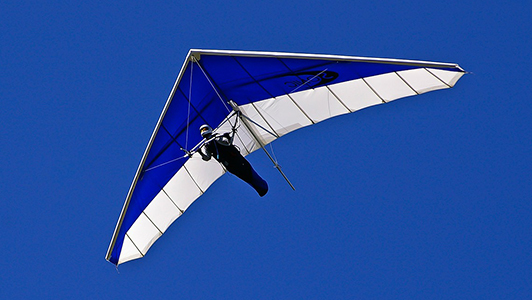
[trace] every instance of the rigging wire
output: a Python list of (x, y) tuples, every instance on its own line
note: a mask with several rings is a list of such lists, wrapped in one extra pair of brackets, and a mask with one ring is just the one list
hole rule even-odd
[[(233, 110), (229, 109), (229, 108), (224, 100), (214, 85), (209, 77), (206, 72), (196, 58), (197, 57), (192, 56), (193, 61), (197, 63), (198, 66), (213, 89), (221, 102), (229, 114)], [(233, 128), (237, 125), (233, 125), (233, 124), (230, 119), (230, 117), (227, 119), (232, 128)]]
[(193, 69), (194, 63), (192, 60), (191, 67), (190, 77), (189, 84), (189, 91), (188, 102), (187, 121), (186, 133), (185, 138), (186, 138), (185, 143), (185, 149), (188, 149), (189, 130), (190, 124), (190, 114), (192, 95), (192, 89), (193, 73)]
[(271, 141), (269, 144), (271, 152), (272, 152), (272, 155), (274, 159), (276, 165), (277, 164), (278, 166), (278, 161), (275, 154), (272, 143)]
[(198, 65), (200, 69), (211, 86), (226, 109), (229, 112), (231, 112), (227, 105), (224, 101), (222, 97), (217, 90), (214, 85), (211, 81), (209, 77), (201, 65), (193, 55), (192, 58)]
[(168, 164), (179, 160), (184, 158), (188, 156), (189, 155), (185, 155), (178, 158), (174, 159), (173, 159), (169, 161), (163, 163), (149, 168), (143, 171), (143, 172), (147, 172), (152, 170), (163, 166)]
[(293, 93), (311, 81), (322, 74), (328, 70), (327, 68), (325, 69), (319, 73), (312, 77), (302, 84), (298, 86), (289, 93), (289, 94)]

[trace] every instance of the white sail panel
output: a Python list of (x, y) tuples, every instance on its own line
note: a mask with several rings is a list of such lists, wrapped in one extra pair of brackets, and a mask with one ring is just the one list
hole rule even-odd
[[(202, 192), (205, 192), (209, 186), (221, 176), (226, 172), (221, 166), (214, 158), (208, 161), (203, 161), (200, 155), (196, 153), (186, 162), (184, 166), (197, 186), (201, 189)], [(173, 199), (175, 194), (170, 190), (166, 192), (168, 192), (169, 196)]]
[(185, 211), (195, 199), (197, 199), (202, 193), (202, 192), (191, 176), (187, 170), (188, 161), (183, 168), (181, 168), (163, 188), (164, 192), (171, 200), (181, 211)]
[(162, 190), (146, 208), (144, 212), (147, 216), (154, 224), (158, 229), (164, 233), (166, 230), (182, 213), (163, 190)]
[(162, 235), (162, 233), (155, 226), (146, 216), (145, 214), (140, 214), (140, 215), (128, 231), (127, 234), (133, 243), (140, 252), (144, 255), (152, 244), (156, 241), (156, 239)]
[(412, 88), (419, 94), (440, 89), (448, 88), (448, 85), (447, 85), (425, 69), (415, 69), (397, 72), (400, 77), (407, 82), (410, 87)]
[[(274, 132), (280, 136), (282, 136), (292, 131), (312, 124), (311, 120), (300, 110), (289, 96), (285, 95), (278, 97), (255, 102), (254, 106), (260, 113), (271, 127), (273, 127)], [(262, 135), (268, 135), (262, 129), (257, 131)], [(242, 105), (243, 110), (249, 111), (245, 108), (249, 105)]]
[(363, 79), (355, 79), (357, 80), (348, 81), (336, 84), (330, 85), (329, 87), (334, 94), (353, 112), (360, 109), (374, 105), (383, 103), (382, 101), (375, 93), (365, 82)]
[(118, 263), (120, 264), (131, 260), (140, 258), (144, 255), (142, 254), (141, 254), (137, 248), (130, 239), (128, 235), (126, 234), (122, 247), (120, 254)]
[(456, 83), (464, 74), (464, 72), (457, 72), (445, 70), (429, 68), (427, 70), (449, 85), (449, 87), (453, 87)]
[(378, 75), (365, 78), (365, 80), (368, 84), (376, 93), (380, 98), (387, 102), (395, 100), (404, 97), (416, 95), (415, 91), (410, 87), (395, 73), (385, 73), (387, 74)]
[(319, 87), (321, 88), (312, 89), (291, 94), (290, 95), (291, 97), (305, 113), (305, 114), (311, 118), (314, 123), (322, 121), (331, 117), (347, 113), (350, 111), (325, 87)]

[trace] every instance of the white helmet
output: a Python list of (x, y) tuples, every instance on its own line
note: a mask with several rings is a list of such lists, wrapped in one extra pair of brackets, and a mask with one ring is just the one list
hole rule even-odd
[(202, 137), (206, 138), (210, 136), (211, 135), (213, 130), (212, 129), (209, 125), (204, 124), (204, 125), (201, 126), (200, 129), (199, 129), (202, 136)]

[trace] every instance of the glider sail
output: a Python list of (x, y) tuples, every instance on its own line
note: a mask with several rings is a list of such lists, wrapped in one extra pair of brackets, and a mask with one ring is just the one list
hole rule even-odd
[[(244, 156), (294, 130), (340, 115), (356, 111), (363, 108), (430, 91), (453, 87), (465, 72), (457, 64), (407, 60), (287, 53), (208, 50), (190, 50), (155, 128), (134, 178), (114, 232), (107, 254), (106, 259), (116, 265), (144, 256), (150, 247), (183, 212), (216, 180), (226, 172), (216, 160), (205, 162), (194, 150), (203, 142), (197, 128), (206, 123), (219, 132), (229, 132), (237, 125), (239, 116), (244, 115), (246, 119), (246, 126), (238, 127), (234, 142)], [(235, 107), (239, 109), (239, 114), (235, 113)]]

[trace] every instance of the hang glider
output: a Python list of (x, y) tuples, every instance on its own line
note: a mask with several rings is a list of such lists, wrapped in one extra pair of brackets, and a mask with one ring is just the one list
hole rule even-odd
[(116, 265), (144, 256), (152, 245), (178, 217), (220, 177), (227, 171), (215, 160), (204, 162), (196, 151), (204, 142), (197, 129), (207, 123), (219, 133), (230, 132), (238, 121), (246, 125), (238, 127), (234, 142), (244, 156), (299, 128), (314, 124), (332, 117), (356, 111), (371, 106), (431, 91), (453, 87), (465, 72), (458, 64), (408, 60), (325, 55), (287, 53), (209, 50), (190, 50), (151, 137), (131, 185), (105, 258)]

